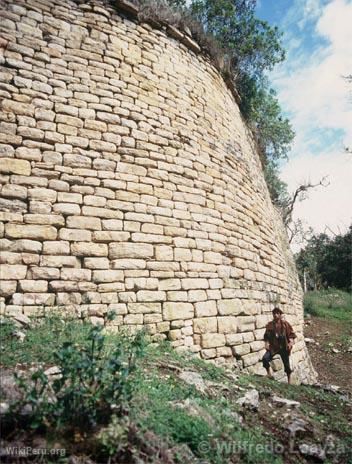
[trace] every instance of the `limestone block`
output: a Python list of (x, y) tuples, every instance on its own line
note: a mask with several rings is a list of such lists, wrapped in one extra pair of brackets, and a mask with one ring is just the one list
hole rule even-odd
[(191, 302), (197, 302), (206, 301), (207, 299), (207, 295), (205, 290), (191, 290), (189, 291), (188, 292), (188, 301)]
[(122, 281), (124, 280), (124, 276), (123, 271), (119, 270), (93, 270), (92, 275), (92, 281), (98, 283), (104, 283)]
[(184, 248), (175, 248), (174, 251), (174, 257), (175, 261), (192, 261), (192, 255), (191, 250)]
[(116, 260), (111, 261), (113, 270), (114, 269), (133, 270), (142, 270), (146, 268), (146, 261), (142, 259), (118, 259)]
[(168, 291), (167, 294), (167, 300), (170, 301), (183, 301), (187, 302), (188, 300), (188, 295), (186, 291)]
[(195, 289), (207, 289), (209, 288), (209, 284), (207, 279), (193, 278), (184, 278), (186, 279), (182, 279), (181, 283), (182, 289), (186, 290)]
[(42, 305), (53, 306), (55, 302), (55, 295), (51, 293), (13, 293), (12, 300), (13, 304), (18, 305)]
[(58, 202), (67, 203), (74, 203), (81, 204), (83, 200), (82, 199), (82, 195), (78, 193), (58, 192), (57, 196), (57, 200)]
[(210, 251), (205, 251), (204, 254), (204, 261), (205, 263), (218, 264), (222, 265), (222, 255), (219, 253), (214, 252)]
[(25, 223), (30, 224), (40, 224), (58, 226), (63, 226), (65, 223), (64, 217), (58, 214), (25, 214), (23, 217)]
[(254, 341), (250, 343), (250, 347), (252, 352), (254, 352), (262, 350), (264, 347), (264, 341)]
[(13, 184), (5, 184), (1, 190), (1, 194), (3, 197), (19, 199), (25, 200), (27, 197), (27, 187)]
[(241, 332), (253, 331), (255, 328), (255, 317), (253, 316), (240, 316), (236, 319), (238, 319), (238, 331)]
[(226, 334), (225, 339), (226, 337), (226, 344), (231, 346), (235, 345), (239, 345), (243, 343), (243, 339), (242, 334), (238, 333), (231, 334), (230, 332), (230, 334)]
[(129, 240), (130, 234), (129, 232), (113, 231), (97, 231), (93, 232), (93, 240), (97, 242), (104, 242), (108, 243), (113, 242), (125, 242)]
[(93, 285), (97, 285), (97, 291), (100, 292), (106, 292), (104, 293), (111, 292), (118, 292), (126, 290), (123, 282), (113, 282), (111, 283), (105, 283), (95, 284)]
[(59, 239), (61, 240), (74, 241), (90, 242), (92, 237), (92, 232), (88, 231), (89, 230), (77, 229), (71, 229), (61, 228), (59, 231)]
[[(138, 303), (131, 302), (127, 303), (128, 312), (130, 313), (137, 314), (146, 314), (157, 313), (161, 315), (161, 303), (153, 302), (140, 302)], [(151, 322), (150, 320), (149, 318), (149, 322)]]
[(64, 268), (63, 268), (61, 270), (61, 279), (63, 280), (82, 281), (87, 280), (85, 281), (90, 281), (91, 279), (91, 275), (92, 271), (87, 269)]
[(32, 105), (21, 102), (14, 101), (6, 99), (5, 98), (2, 102), (2, 109), (5, 113), (8, 112), (18, 115), (34, 116), (34, 106)]
[(217, 353), (216, 349), (212, 348), (210, 349), (203, 349), (201, 350), (201, 354), (202, 358), (207, 360), (208, 359), (212, 359), (216, 357)]
[(19, 283), (19, 288), (22, 292), (27, 293), (32, 293), (32, 292), (36, 293), (36, 292), (40, 293), (44, 293), (48, 291), (48, 282), (44, 280), (21, 280)]
[(116, 314), (119, 315), (123, 315), (127, 314), (127, 305), (123, 303), (115, 303), (109, 305), (108, 309), (112, 311)]
[(119, 301), (122, 302), (127, 303), (132, 302), (136, 302), (136, 296), (134, 292), (129, 292), (121, 291), (123, 292), (119, 292), (118, 297)]
[(204, 348), (214, 348), (224, 346), (226, 342), (225, 336), (224, 334), (214, 333), (204, 333), (206, 334), (202, 334), (201, 341), (201, 346)]
[(216, 318), (218, 319), (218, 331), (221, 333), (227, 334), (231, 334), (236, 333), (237, 329), (237, 318), (233, 316), (224, 316)]
[(161, 290), (165, 291), (172, 290), (180, 290), (181, 288), (181, 283), (180, 279), (164, 279), (159, 281), (158, 289)]
[(225, 299), (223, 300), (219, 300), (217, 303), (217, 307), (220, 315), (226, 316), (233, 315), (237, 315), (241, 313), (242, 311), (242, 305), (240, 300), (238, 299)]
[(129, 278), (125, 278), (125, 282), (126, 290), (132, 290), (136, 291), (141, 290), (157, 290), (158, 288), (158, 279), (154, 278), (136, 277), (133, 277)]
[(102, 222), (102, 230), (105, 231), (122, 231), (123, 227), (123, 222), (122, 220), (112, 219), (103, 219)]
[(232, 357), (232, 351), (230, 347), (226, 346), (224, 346), (216, 348), (216, 357)]
[[(168, 332), (170, 329), (170, 323), (168, 322), (157, 322), (156, 327), (157, 331), (160, 332)], [(145, 315), (144, 318), (145, 321), (147, 316), (147, 315)]]
[(247, 343), (247, 342), (251, 342), (254, 341), (254, 335), (252, 331), (248, 332), (243, 332), (242, 337), (243, 335), (243, 341)]
[(60, 271), (58, 268), (50, 267), (31, 267), (29, 271), (29, 278), (34, 279), (49, 279), (47, 280), (55, 279), (59, 279), (60, 277)]
[(218, 312), (217, 309), (217, 304), (215, 300), (207, 300), (209, 301), (195, 303), (195, 313), (197, 318), (204, 317), (212, 316), (216, 316)]
[(88, 242), (76, 242), (71, 244), (71, 254), (74, 256), (92, 256), (103, 257), (108, 256), (108, 246), (105, 244), (96, 243)]
[(264, 335), (265, 331), (265, 328), (261, 329), (258, 329), (254, 331), (254, 336), (255, 340), (263, 340)]
[(149, 258), (153, 257), (154, 251), (153, 246), (150, 244), (126, 243), (110, 243), (109, 246), (109, 259), (122, 258), (128, 258), (132, 259), (137, 258)]
[(117, 292), (108, 292), (99, 294), (101, 297), (101, 303), (112, 304), (117, 303), (118, 301), (118, 297)]
[[(14, 280), (0, 280), (0, 296), (5, 297), (11, 295), (16, 292), (17, 284), (18, 283)], [(0, 274), (1, 279), (3, 278), (2, 275), (1, 271)]]
[(70, 249), (69, 242), (63, 241), (45, 241), (43, 244), (43, 254), (50, 255), (66, 255), (70, 254)]
[(236, 345), (232, 347), (233, 354), (236, 356), (242, 356), (247, 354), (250, 353), (250, 344), (242, 344), (240, 345)]
[(87, 258), (84, 258), (84, 267), (90, 269), (109, 269), (109, 260), (106, 258), (96, 258), (91, 257)]
[(194, 314), (194, 309), (192, 303), (178, 302), (167, 302), (163, 304), (163, 319), (167, 321), (181, 319), (186, 319), (193, 318)]
[(120, 219), (122, 216), (122, 212), (111, 209), (89, 206), (83, 206), (82, 209), (82, 214), (85, 216), (95, 216), (99, 218), (110, 218), (115, 219), (113, 218)]
[(55, 202), (57, 197), (57, 193), (56, 191), (51, 189), (43, 188), (38, 187), (38, 188), (29, 189), (28, 192), (28, 198), (31, 200), (50, 202)]
[(137, 292), (137, 301), (140, 302), (148, 302), (161, 301), (165, 301), (166, 299), (166, 292), (160, 291), (145, 290), (141, 290)]
[(27, 266), (23, 265), (18, 265), (2, 264), (0, 267), (0, 276), (2, 280), (20, 280), (25, 279), (27, 271)]
[(127, 314), (124, 318), (124, 324), (143, 324), (143, 314)]
[(174, 329), (169, 331), (168, 336), (169, 340), (173, 341), (178, 340), (182, 338), (182, 333), (180, 329)]
[(107, 311), (107, 305), (101, 304), (91, 304), (82, 306), (82, 309), (86, 311), (89, 316), (100, 317), (104, 317)]
[(215, 317), (205, 317), (203, 318), (194, 318), (193, 323), (194, 333), (202, 334), (210, 332), (214, 332), (213, 333), (217, 332), (217, 318)]
[(79, 259), (75, 257), (71, 256), (49, 255), (42, 255), (40, 259), (40, 265), (42, 266), (53, 267), (59, 267), (57, 268), (66, 267), (79, 267), (80, 265)]
[(57, 235), (57, 231), (54, 226), (49, 226), (26, 224), (5, 224), (5, 237), (14, 239), (19, 238), (25, 238), (39, 240), (55, 240)]
[(173, 249), (171, 246), (157, 245), (159, 246), (155, 246), (155, 257), (157, 261), (173, 261), (174, 258)]
[(260, 357), (258, 353), (256, 352), (257, 353), (253, 353), (247, 354), (242, 356), (243, 364), (244, 367), (247, 367), (256, 364), (260, 359)]
[(58, 306), (65, 305), (77, 305), (81, 304), (82, 300), (82, 297), (80, 293), (74, 292), (67, 293), (63, 292), (58, 292), (56, 295), (56, 303)]
[(67, 217), (66, 225), (68, 229), (72, 228), (73, 229), (80, 229), (97, 230), (101, 230), (101, 221), (99, 218), (95, 217), (72, 216), (71, 216)]

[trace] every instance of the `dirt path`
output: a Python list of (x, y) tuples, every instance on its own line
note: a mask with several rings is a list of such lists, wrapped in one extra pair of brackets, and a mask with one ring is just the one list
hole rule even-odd
[[(351, 324), (314, 317), (311, 317), (311, 324), (306, 324), (304, 332), (305, 337), (313, 339), (316, 343), (306, 343), (314, 366), (318, 374), (318, 381), (325, 384), (338, 385), (344, 390), (352, 394), (352, 352), (347, 352), (348, 347), (347, 338), (352, 336), (352, 331)], [(336, 348), (339, 352), (332, 352)]]

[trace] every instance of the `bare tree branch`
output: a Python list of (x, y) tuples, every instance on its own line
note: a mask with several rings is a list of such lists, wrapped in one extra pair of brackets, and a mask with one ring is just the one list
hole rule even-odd
[(285, 208), (284, 223), (287, 228), (292, 221), (292, 215), (295, 204), (300, 198), (301, 195), (305, 193), (309, 190), (321, 186), (326, 187), (331, 183), (327, 180), (329, 176), (324, 176), (318, 183), (314, 184), (310, 182), (300, 185), (295, 191)]

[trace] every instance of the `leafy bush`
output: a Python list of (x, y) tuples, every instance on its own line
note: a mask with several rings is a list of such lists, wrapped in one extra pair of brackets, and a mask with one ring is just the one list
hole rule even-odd
[(55, 359), (55, 354), (59, 348), (63, 343), (74, 340), (77, 344), (82, 344), (86, 343), (91, 324), (80, 320), (73, 316), (64, 316), (58, 312), (54, 312), (42, 317), (31, 318), (31, 323), (29, 327), (25, 329), (19, 329), (25, 333), (24, 341), (20, 341), (14, 334), (17, 329), (13, 321), (9, 318), (3, 318), (0, 325), (1, 357), (1, 365), (5, 367), (15, 366), (17, 363), (26, 364), (34, 362), (53, 363)]
[(123, 334), (119, 336), (119, 340), (113, 350), (108, 347), (102, 326), (91, 326), (87, 338), (87, 343), (82, 345), (69, 341), (64, 343), (55, 356), (55, 360), (60, 372), (54, 381), (50, 382), (48, 377), (42, 369), (38, 369), (32, 376), (30, 382), (23, 378), (17, 376), (17, 383), (24, 393), (24, 399), (16, 405), (17, 409), (26, 406), (30, 411), (30, 420), (32, 428), (49, 424), (57, 427), (67, 425), (85, 430), (106, 422), (112, 413), (121, 414), (132, 397), (133, 387), (131, 380), (132, 375), (136, 369), (138, 361), (143, 355), (146, 343), (146, 338), (144, 332), (139, 332), (133, 337)]

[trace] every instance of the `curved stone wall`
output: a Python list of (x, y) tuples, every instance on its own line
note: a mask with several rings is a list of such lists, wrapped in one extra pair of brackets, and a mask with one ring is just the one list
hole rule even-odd
[(91, 317), (94, 322), (103, 321), (107, 311), (116, 310), (115, 330), (125, 324), (136, 330), (146, 325), (155, 338), (169, 338), (177, 349), (190, 349), (206, 359), (236, 362), (250, 371), (263, 372), (259, 361), (263, 353), (263, 333), (274, 305), (280, 303), (299, 336), (291, 358), (299, 380), (310, 381), (314, 376), (302, 335), (303, 320), (301, 291), (280, 219), (271, 203), (258, 157), (233, 95), (211, 64), (165, 32), (126, 18), (114, 7), (100, 1), (78, 4), (68, 0), (6, 1), (1, 23), (3, 55), (1, 73), (1, 200), (1, 279), (2, 313), (29, 315), (58, 307)]

